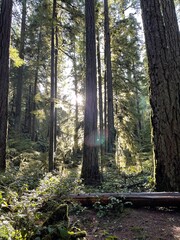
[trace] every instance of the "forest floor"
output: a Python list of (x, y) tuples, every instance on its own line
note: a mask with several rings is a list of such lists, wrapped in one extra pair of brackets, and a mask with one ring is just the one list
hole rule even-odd
[[(49, 232), (44, 234), (44, 228), (42, 228), (42, 222), (52, 216), (61, 203), (66, 203), (66, 198), (69, 194), (90, 193), (97, 193), (120, 192), (124, 193), (131, 192), (145, 192), (154, 191), (154, 184), (152, 177), (152, 165), (150, 161), (144, 161), (142, 172), (133, 167), (121, 170), (114, 166), (107, 164), (103, 174), (103, 181), (101, 185), (96, 187), (88, 187), (83, 185), (79, 176), (81, 165), (72, 169), (72, 166), (61, 168), (64, 170), (51, 173), (47, 173), (47, 161), (44, 161), (46, 154), (23, 153), (12, 158), (9, 162), (9, 168), (6, 173), (0, 176), (0, 239), (31, 239), (34, 240), (37, 232), (42, 236), (36, 239), (48, 239), (55, 240), (58, 238), (47, 238), (52, 231), (50, 230), (57, 230), (56, 223), (48, 224), (45, 228)], [(86, 240), (111, 240), (115, 239), (124, 240), (180, 240), (180, 213), (179, 209), (156, 208), (127, 208), (121, 209), (125, 206), (115, 198), (110, 207), (97, 205), (90, 208), (86, 208), (72, 201), (67, 201), (68, 205), (70, 222), (68, 231), (76, 231), (76, 228), (87, 232)], [(15, 166), (17, 159), (20, 166)], [(60, 228), (59, 233), (61, 234), (63, 229)], [(108, 156), (107, 163), (110, 161)], [(24, 234), (28, 237), (23, 238)]]
[(112, 239), (125, 240), (180, 240), (180, 211), (176, 209), (171, 209), (160, 208), (156, 209), (146, 208), (137, 208), (139, 209), (126, 208), (122, 213), (118, 214), (114, 214), (112, 213), (102, 217), (98, 217), (97, 212), (91, 209), (86, 209), (77, 216), (75, 215), (70, 215), (71, 221), (75, 223), (82, 229), (87, 230), (87, 240), (108, 240)]

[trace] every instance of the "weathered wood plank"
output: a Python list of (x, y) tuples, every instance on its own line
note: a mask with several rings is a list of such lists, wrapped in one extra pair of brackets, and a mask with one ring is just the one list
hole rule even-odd
[(132, 203), (134, 207), (154, 206), (173, 207), (180, 207), (180, 193), (178, 192), (142, 192), (140, 193), (134, 192), (132, 193), (101, 193), (81, 194), (71, 194), (69, 195), (69, 199), (74, 200), (80, 203), (85, 206), (92, 206), (95, 202), (100, 201), (102, 205), (103, 204), (108, 204), (108, 201), (109, 203), (111, 197), (114, 197), (121, 200), (125, 203), (126, 202), (130, 202)]

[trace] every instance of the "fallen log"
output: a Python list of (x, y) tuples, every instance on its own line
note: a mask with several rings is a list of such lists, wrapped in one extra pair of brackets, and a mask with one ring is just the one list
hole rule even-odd
[(114, 197), (120, 200), (124, 203), (130, 202), (135, 207), (143, 207), (147, 206), (154, 207), (180, 207), (180, 193), (178, 192), (140, 192), (142, 193), (137, 192), (133, 192), (131, 193), (100, 193), (80, 194), (71, 194), (69, 195), (69, 199), (80, 203), (84, 206), (92, 206), (95, 202), (99, 202), (103, 205), (109, 204), (111, 196), (112, 197)]

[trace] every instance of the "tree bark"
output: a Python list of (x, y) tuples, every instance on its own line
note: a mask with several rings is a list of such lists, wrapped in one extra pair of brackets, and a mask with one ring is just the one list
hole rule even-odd
[(94, 4), (94, 0), (91, 1), (87, 0), (85, 2), (86, 29), (86, 95), (85, 112), (85, 116), (84, 137), (83, 160), (81, 176), (83, 179), (85, 184), (92, 185), (96, 185), (100, 183), (100, 176), (98, 160), (98, 153), (97, 140), (98, 136), (97, 129), (97, 90), (96, 67), (96, 54), (95, 31), (95, 27)]
[[(16, 93), (16, 104), (15, 121), (15, 126), (16, 132), (20, 133), (21, 123), (21, 106), (22, 100), (23, 82), (23, 76), (24, 66), (22, 65), (18, 70), (18, 75)], [(21, 29), (20, 47), (19, 50), (19, 57), (24, 60), (24, 53), (25, 37), (26, 19), (26, 0), (23, 0), (22, 3), (22, 12)]]
[(73, 150), (74, 154), (76, 154), (78, 149), (78, 120), (79, 122), (78, 114), (79, 110), (78, 105), (78, 79), (77, 72), (76, 55), (76, 46), (75, 39), (72, 40), (74, 54), (72, 55), (74, 55), (72, 60), (73, 60), (74, 79), (74, 87), (76, 100), (75, 107), (75, 114), (74, 131), (74, 143)]
[[(101, 156), (105, 155), (104, 154), (104, 142), (105, 140), (103, 132), (103, 104), (102, 87), (102, 82), (101, 65), (101, 60), (100, 47), (99, 30), (97, 33), (97, 53), (98, 69), (98, 82), (99, 98), (99, 123), (100, 137), (99, 142), (100, 140), (100, 146)], [(101, 167), (102, 170), (102, 165)], [(100, 163), (102, 164), (102, 162)]]
[(52, 23), (51, 42), (51, 93), (50, 112), (50, 120), (49, 139), (49, 171), (53, 171), (54, 169), (54, 144), (55, 128), (54, 123), (55, 125), (55, 106), (54, 102), (55, 98), (55, 28), (56, 10), (56, 0), (53, 0), (53, 8), (52, 19)]
[(151, 193), (145, 192), (141, 192), (143, 193), (98, 193), (92, 194), (94, 193), (88, 194), (77, 194), (79, 195), (74, 194), (70, 194), (68, 197), (80, 203), (84, 206), (92, 206), (94, 203), (99, 202), (103, 205), (105, 205), (111, 202), (111, 198), (113, 197), (122, 201), (122, 203), (127, 203), (129, 202), (128, 206), (131, 206), (130, 203), (132, 203), (132, 208), (133, 207), (142, 207), (146, 206), (157, 207), (180, 207), (180, 193), (164, 192), (159, 193), (155, 192), (149, 192)]
[[(58, 92), (58, 48), (59, 44), (58, 37), (58, 27), (56, 24), (55, 31), (55, 98), (57, 102)], [(54, 129), (55, 127), (54, 134), (54, 151), (56, 151), (57, 147), (57, 133), (58, 129), (57, 124), (57, 116), (58, 112), (57, 111), (57, 107), (55, 107), (55, 118)], [(57, 22), (57, 12), (55, 8), (56, 13), (55, 11), (55, 18)]]
[(26, 101), (25, 119), (24, 120), (25, 132), (29, 134), (31, 134), (32, 119), (31, 115), (32, 109), (32, 88), (30, 84), (29, 86), (28, 93)]
[(180, 191), (180, 111), (180, 37), (174, 4), (172, 0), (150, 0), (152, 1), (141, 0), (142, 15), (145, 33), (146, 44), (149, 67), (150, 83), (151, 94), (150, 98), (152, 110), (153, 139), (154, 143), (154, 149), (156, 161), (156, 182), (158, 191)]
[(40, 58), (40, 50), (42, 42), (41, 40), (42, 36), (41, 27), (39, 28), (38, 41), (37, 56), (36, 60), (35, 77), (34, 81), (33, 98), (33, 111), (34, 113), (32, 115), (32, 124), (31, 135), (31, 139), (32, 141), (36, 141), (37, 137), (37, 121), (35, 112), (36, 110), (36, 102), (35, 98), (37, 93), (38, 81), (39, 72)]
[(7, 131), (8, 109), (8, 101), (9, 79), (9, 55), (10, 33), (11, 26), (12, 6), (12, 0), (3, 0), (1, 1), (0, 24), (0, 171), (5, 171), (6, 167), (6, 145)]
[(114, 114), (113, 97), (113, 93), (112, 76), (111, 59), (110, 40), (109, 20), (108, 1), (108, 0), (104, 0), (104, 12), (105, 20), (104, 24), (105, 30), (105, 60), (106, 70), (107, 86), (108, 114), (108, 118), (107, 116), (108, 122), (108, 151), (109, 153), (113, 153), (115, 149), (114, 150), (115, 146), (114, 144), (115, 142), (115, 137), (114, 118)]

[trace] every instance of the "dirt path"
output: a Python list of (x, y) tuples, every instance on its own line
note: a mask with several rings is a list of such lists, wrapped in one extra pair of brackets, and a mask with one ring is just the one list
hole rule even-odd
[(180, 211), (159, 209), (150, 209), (141, 208), (137, 209), (126, 209), (123, 213), (118, 216), (112, 214), (103, 218), (99, 218), (94, 210), (86, 210), (78, 216), (73, 216), (70, 218), (74, 221), (77, 221), (77, 225), (82, 229), (86, 230), (88, 234), (87, 240), (108, 240), (112, 239), (125, 240), (180, 240)]

